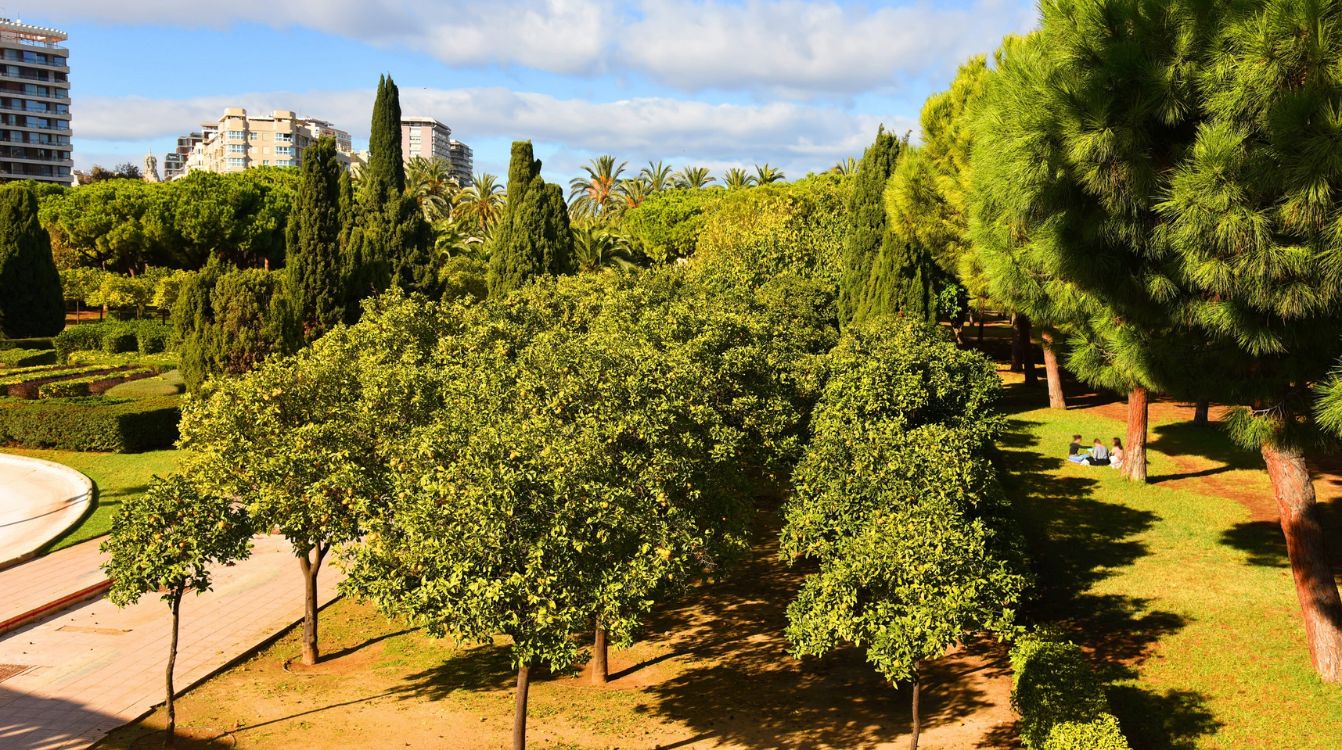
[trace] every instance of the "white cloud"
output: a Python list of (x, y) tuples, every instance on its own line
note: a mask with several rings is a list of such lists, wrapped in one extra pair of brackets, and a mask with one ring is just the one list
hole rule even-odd
[(1035, 21), (1034, 4), (1025, 0), (969, 0), (964, 7), (948, 7), (924, 0), (908, 0), (898, 4), (846, 5), (834, 0), (639, 0), (634, 4), (609, 0), (443, 0), (417, 3), (406, 0), (234, 0), (207, 8), (174, 0), (141, 0), (131, 3), (109, 3), (104, 0), (43, 0), (43, 23), (82, 21), (223, 28), (245, 21), (281, 28), (302, 26), (388, 48), (407, 48), (428, 54), (450, 65), (519, 67), (563, 74), (642, 74), (657, 82), (687, 90), (714, 89), (760, 91), (802, 97), (848, 94), (893, 87), (912, 77), (943, 74), (970, 54), (992, 50), (1006, 33), (1024, 30)]
[[(460, 138), (476, 146), (476, 162), (495, 171), (507, 160), (506, 148), (495, 154), (480, 147), (480, 137), (493, 141), (528, 138), (560, 158), (553, 168), (569, 173), (590, 154), (611, 152), (635, 164), (661, 159), (676, 163), (727, 164), (769, 162), (781, 165), (796, 177), (810, 169), (825, 169), (843, 156), (858, 155), (873, 136), (878, 123), (875, 117), (851, 114), (837, 108), (790, 102), (723, 104), (654, 97), (597, 102), (495, 88), (409, 89), (400, 92), (405, 114), (429, 114), (449, 123)], [(357, 140), (366, 138), (373, 97), (371, 90), (297, 93), (273, 92), (176, 100), (135, 97), (82, 97), (75, 112), (76, 151), (85, 139), (98, 142), (97, 148), (107, 152), (109, 144), (122, 143), (128, 155), (143, 154), (147, 143), (170, 138), (217, 119), (225, 107), (243, 106), (253, 113), (284, 109), (329, 120), (351, 132)], [(897, 132), (917, 126), (911, 120), (895, 119), (885, 123)]]

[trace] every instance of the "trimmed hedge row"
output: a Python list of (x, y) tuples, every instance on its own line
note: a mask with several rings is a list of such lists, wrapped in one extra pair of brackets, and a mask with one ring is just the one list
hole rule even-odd
[(54, 351), (50, 350), (26, 349), (15, 348), (0, 350), (0, 366), (11, 367), (27, 367), (52, 364), (56, 363), (56, 356)]
[(1011, 651), (1011, 661), (1014, 673), (1012, 703), (1020, 717), (1020, 733), (1026, 747), (1036, 750), (1130, 750), (1130, 746), (1122, 734), (1116, 719), (1110, 712), (1103, 686), (1091, 669), (1079, 647), (1073, 644), (1029, 638), (1019, 641)]
[(71, 353), (78, 351), (100, 351), (111, 353), (138, 352), (142, 354), (153, 354), (165, 351), (171, 332), (171, 324), (151, 320), (133, 321), (107, 321), (100, 323), (75, 325), (67, 328), (53, 339), (54, 347), (61, 361), (67, 361)]
[(53, 350), (53, 339), (49, 338), (29, 338), (27, 339), (0, 339), (0, 351), (12, 349)]
[(114, 368), (108, 365), (82, 365), (80, 366), (42, 366), (12, 370), (0, 371), (0, 388), (7, 386), (17, 385), (42, 378), (67, 377), (90, 374), (96, 371), (106, 371)]
[(38, 398), (59, 398), (78, 397), (101, 394), (113, 386), (132, 380), (148, 377), (157, 374), (157, 371), (151, 368), (128, 369), (70, 379), (62, 379), (40, 385), (37, 390)]
[(0, 441), (36, 448), (53, 448), (65, 450), (131, 453), (172, 447), (177, 441), (181, 399), (178, 395), (158, 398), (120, 401), (106, 399), (40, 400), (36, 401), (0, 399)]

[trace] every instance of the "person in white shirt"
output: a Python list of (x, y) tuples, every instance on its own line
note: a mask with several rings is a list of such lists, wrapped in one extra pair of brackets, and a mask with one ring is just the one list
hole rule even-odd
[(1113, 440), (1113, 447), (1110, 453), (1110, 466), (1117, 469), (1122, 467), (1124, 458), (1125, 452), (1121, 439), (1115, 437)]

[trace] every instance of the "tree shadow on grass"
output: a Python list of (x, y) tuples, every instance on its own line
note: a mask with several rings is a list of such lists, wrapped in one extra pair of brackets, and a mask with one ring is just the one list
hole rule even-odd
[[(1124, 595), (1093, 593), (1095, 585), (1151, 552), (1138, 536), (1156, 524), (1157, 514), (1096, 498), (1098, 478), (1054, 475), (1059, 459), (1040, 454), (1031, 428), (1036, 423), (1014, 418), (999, 445), (1003, 479), (1026, 538), (1038, 583), (1038, 596), (1025, 610), (1027, 618), (1085, 647), (1105, 683), (1137, 678), (1137, 669), (1161, 640), (1185, 627), (1186, 619), (1176, 613), (1151, 608), (1149, 600)], [(1219, 726), (1205, 706), (1205, 695), (1191, 692), (1163, 693), (1132, 685), (1110, 686), (1113, 709), (1136, 748), (1187, 748)]]
[[(866, 747), (888, 742), (909, 731), (911, 691), (906, 685), (896, 690), (878, 676), (859, 651), (848, 648), (818, 659), (797, 660), (790, 655), (783, 633), (787, 623), (786, 610), (805, 572), (787, 567), (777, 556), (778, 520), (774, 513), (765, 511), (754, 555), (722, 582), (703, 587), (655, 614), (647, 630), (666, 634), (677, 656), (684, 654), (682, 669), (645, 690), (653, 699), (639, 709), (685, 725), (697, 739), (751, 747)], [(925, 669), (922, 702), (925, 728), (957, 721), (993, 704), (974, 683), (976, 676), (997, 677), (1008, 674), (1009, 667), (1000, 649), (988, 641), (974, 641), (963, 652), (940, 660)]]
[(1262, 469), (1262, 459), (1257, 453), (1241, 448), (1232, 441), (1223, 429), (1210, 425), (1198, 425), (1190, 422), (1160, 424), (1153, 429), (1154, 437), (1148, 444), (1148, 448), (1173, 456), (1198, 456), (1220, 465), (1192, 472), (1154, 476), (1148, 478), (1149, 483), (1156, 484), (1171, 480), (1210, 476), (1231, 471)]
[(510, 647), (494, 644), (486, 644), (461, 651), (440, 663), (422, 671), (405, 677), (404, 684), (393, 691), (404, 699), (425, 699), (433, 701), (441, 701), (460, 691), (504, 690), (514, 686), (517, 672), (513, 667)]

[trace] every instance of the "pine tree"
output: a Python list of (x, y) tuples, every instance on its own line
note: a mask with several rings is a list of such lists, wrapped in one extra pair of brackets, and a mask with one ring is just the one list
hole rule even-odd
[[(358, 227), (351, 235), (348, 253), (356, 269), (350, 276), (355, 301), (384, 290), (393, 284), (407, 291), (420, 292), (435, 299), (438, 293), (438, 276), (432, 246), (432, 232), (413, 198), (405, 194), (405, 172), (401, 142), (401, 114), (398, 89), (389, 75), (380, 78), (371, 121), (368, 161), (362, 172), (358, 192)], [(352, 316), (357, 316), (353, 303), (349, 309)]]
[(64, 328), (64, 303), (59, 274), (54, 264), (49, 235), (38, 222), (36, 197), (32, 188), (23, 184), (12, 184), (0, 189), (0, 335), (13, 338), (53, 336)]
[(537, 275), (571, 273), (574, 269), (573, 238), (562, 188), (557, 185), (547, 185), (540, 174), (541, 162), (536, 159), (530, 142), (514, 142), (509, 172), (508, 192), (509, 200), (493, 236), (488, 281), (490, 296), (499, 296), (523, 285)]
[(895, 168), (902, 146), (892, 133), (887, 133), (882, 126), (878, 131), (875, 142), (865, 151), (856, 175), (854, 188), (849, 203), (850, 230), (844, 250), (844, 267), (842, 271), (838, 304), (840, 321), (845, 324), (854, 318), (862, 302), (871, 272), (885, 240), (888, 224), (884, 200), (886, 185)]
[(337, 158), (335, 141), (330, 138), (322, 138), (304, 151), (299, 186), (289, 221), (287, 236), (286, 272), (292, 302), (306, 341), (314, 340), (344, 319), (348, 285), (341, 243), (342, 225), (341, 202), (342, 170)]

